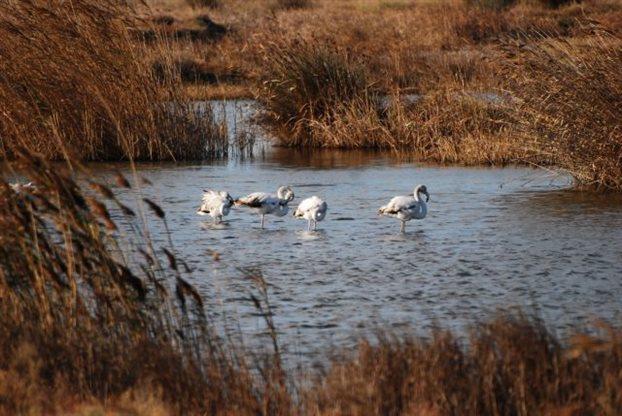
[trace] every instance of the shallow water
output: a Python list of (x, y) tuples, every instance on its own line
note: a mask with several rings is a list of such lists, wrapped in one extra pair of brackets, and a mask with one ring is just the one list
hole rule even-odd
[[(526, 168), (479, 168), (443, 167), (401, 161), (392, 156), (366, 152), (302, 152), (267, 146), (259, 139), (250, 159), (247, 152), (227, 162), (203, 164), (139, 164), (137, 173), (152, 182), (143, 192), (165, 208), (176, 252), (193, 268), (192, 281), (208, 299), (208, 310), (218, 323), (242, 336), (251, 346), (265, 345), (265, 326), (248, 296), (256, 291), (242, 270), (259, 268), (270, 285), (269, 294), (280, 339), (288, 360), (317, 359), (335, 347), (352, 346), (360, 336), (380, 330), (425, 332), (436, 324), (461, 331), (474, 321), (485, 319), (500, 308), (518, 307), (536, 314), (561, 333), (601, 318), (617, 323), (622, 315), (622, 197), (567, 191), (571, 180), (564, 175)], [(259, 230), (259, 217), (242, 208), (234, 208), (224, 225), (214, 226), (208, 218), (196, 215), (203, 188), (227, 190), (235, 197), (256, 191), (275, 191), (280, 184), (292, 184), (296, 195), (292, 208), (304, 197), (317, 195), (328, 201), (329, 213), (317, 232), (306, 233), (306, 222), (290, 217), (268, 217), (266, 230)], [(377, 209), (395, 195), (408, 194), (419, 183), (425, 183), (432, 196), (427, 219), (408, 223), (406, 235), (399, 234), (399, 221), (376, 216)], [(220, 104), (215, 109), (220, 118), (225, 116), (232, 136), (249, 128), (244, 122), (253, 111), (252, 101)], [(117, 170), (131, 174), (128, 165), (94, 165), (92, 171), (106, 179)], [(161, 222), (154, 219), (149, 224), (157, 245), (169, 247)], [(118, 188), (123, 197), (132, 200), (136, 197)], [(220, 253), (220, 261), (213, 260), (211, 251)]]
[[(622, 311), (622, 263), (622, 199), (611, 196), (598, 196), (562, 190), (570, 184), (568, 178), (533, 169), (440, 167), (396, 161), (389, 157), (359, 152), (329, 152), (305, 154), (275, 147), (253, 161), (183, 165), (164, 164), (139, 166), (138, 172), (153, 183), (143, 191), (165, 208), (175, 247), (194, 269), (193, 282), (209, 298), (209, 312), (220, 319), (226, 315), (229, 323), (248, 335), (262, 333), (265, 328), (247, 296), (255, 290), (239, 268), (260, 268), (270, 285), (270, 297), (282, 345), (289, 356), (315, 357), (330, 346), (353, 345), (357, 337), (380, 328), (425, 330), (435, 324), (460, 329), (473, 320), (483, 319), (500, 307), (518, 306), (530, 312), (535, 311), (559, 331), (584, 324), (596, 317), (618, 320)], [(296, 194), (294, 205), (306, 196), (319, 195), (329, 203), (329, 214), (316, 233), (305, 232), (306, 223), (291, 217), (268, 217), (267, 229), (259, 230), (259, 217), (241, 208), (234, 208), (224, 225), (215, 226), (196, 214), (203, 188), (226, 189), (235, 197), (255, 191), (273, 191), (281, 184), (291, 184)], [(409, 222), (405, 235), (399, 235), (399, 221), (378, 217), (375, 211), (393, 195), (408, 194), (418, 183), (425, 183), (430, 191), (429, 215), (425, 220)], [(127, 170), (124, 165), (93, 165), (95, 172), (104, 176), (116, 169)], [(166, 237), (155, 220), (152, 227), (155, 243), (167, 246)], [(209, 250), (220, 252), (221, 261), (213, 261)]]

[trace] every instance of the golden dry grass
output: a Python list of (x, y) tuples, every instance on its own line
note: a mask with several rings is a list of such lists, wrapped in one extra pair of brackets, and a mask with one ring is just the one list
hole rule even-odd
[[(61, 7), (30, 15), (26, 10), (40, 6), (33, 0), (16, 7), (5, 6), (3, 64), (5, 76), (0, 93), (4, 153), (10, 153), (12, 144), (19, 143), (58, 159), (71, 151), (84, 159), (187, 159), (226, 154), (226, 141), (221, 129), (208, 117), (196, 117), (187, 100), (256, 97), (264, 106), (267, 124), (281, 145), (387, 149), (410, 153), (422, 159), (464, 164), (558, 163), (541, 143), (525, 139), (524, 129), (515, 126), (533, 122), (503, 103), (472, 99), (485, 93), (521, 95), (508, 70), (508, 49), (529, 50), (551, 41), (587, 42), (603, 31), (616, 38), (622, 27), (622, 7), (619, 0), (587, 1), (554, 7), (542, 2), (519, 1), (506, 8), (478, 7), (457, 1), (438, 2), (355, 0), (338, 2), (314, 1), (304, 7), (278, 7), (270, 0), (220, 2), (216, 7), (177, 0), (152, 0), (135, 11), (115, 2), (95, 6), (83, 0), (75, 13)], [(379, 104), (391, 97), (406, 97), (412, 94), (424, 96), (415, 104), (396, 100), (388, 110)], [(590, 175), (571, 169), (580, 182), (601, 184), (603, 175)], [(610, 169), (615, 179), (602, 188), (616, 188), (619, 179), (613, 159), (599, 171)], [(42, 43), (47, 39), (56, 39), (43, 47), (24, 41), (23, 32)], [(357, 92), (340, 93), (345, 82), (358, 81)], [(516, 64), (516, 75), (528, 72)], [(107, 25), (97, 26), (104, 15)]]
[[(172, 243), (156, 247), (146, 237), (142, 217), (150, 214), (166, 225), (166, 212), (146, 197), (142, 205), (131, 207), (122, 204), (111, 189), (90, 179), (88, 193), (74, 179), (77, 173), (88, 179), (88, 175), (74, 160), (72, 170), (66, 165), (52, 165), (38, 155), (21, 146), (0, 181), (0, 379), (0, 413), (5, 414), (38, 414), (63, 413), (63, 408), (77, 402), (107, 403), (111, 400), (120, 405), (128, 394), (138, 395), (147, 393), (153, 400), (176, 414), (201, 413), (209, 410), (221, 413), (256, 414), (267, 406), (263, 401), (278, 400), (280, 393), (276, 369), (269, 367), (270, 378), (260, 383), (238, 350), (229, 348), (211, 326), (198, 293), (187, 281), (191, 271), (185, 262), (177, 257)], [(15, 174), (14, 169), (36, 183), (36, 188), (12, 189), (4, 175)], [(121, 232), (111, 217), (113, 210), (121, 216), (129, 229)], [(119, 174), (118, 187), (131, 188), (136, 186)]]
[(521, 114), (523, 141), (530, 144), (554, 164), (570, 172), (581, 186), (605, 190), (622, 190), (622, 132), (619, 127), (622, 116), (622, 75), (619, 69), (622, 65), (622, 38), (601, 32), (587, 38), (567, 41), (550, 40), (528, 50), (509, 49), (511, 66), (508, 70), (512, 76), (514, 93), (519, 100), (516, 109)]
[[(159, 80), (142, 57), (142, 49), (131, 40), (130, 33), (135, 24), (132, 12), (122, 1), (95, 2), (87, 0), (73, 2), (29, 0), (3, 2), (0, 6), (0, 73), (0, 157), (12, 157), (17, 147), (22, 146), (54, 159), (74, 157), (84, 160), (117, 160), (121, 159), (152, 160), (200, 159), (219, 152), (223, 145), (223, 136), (209, 115), (198, 117), (181, 94), (179, 78), (175, 68), (168, 64), (164, 66), (166, 80)], [(160, 46), (161, 55), (167, 57), (165, 45)]]

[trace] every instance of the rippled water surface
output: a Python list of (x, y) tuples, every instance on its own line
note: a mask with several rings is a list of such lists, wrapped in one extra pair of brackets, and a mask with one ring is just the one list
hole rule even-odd
[[(484, 319), (499, 308), (515, 306), (537, 313), (559, 331), (587, 323), (598, 316), (615, 322), (622, 313), (622, 199), (610, 195), (600, 196), (562, 190), (569, 185), (568, 178), (526, 168), (476, 168), (442, 167), (397, 161), (392, 157), (356, 152), (325, 152), (308, 154), (280, 148), (268, 148), (251, 160), (212, 164), (174, 165), (140, 165), (137, 172), (153, 184), (143, 190), (166, 210), (175, 248), (194, 270), (193, 283), (207, 296), (210, 313), (251, 337), (265, 330), (248, 297), (253, 288), (241, 269), (259, 268), (270, 285), (270, 297), (282, 345), (289, 356), (314, 357), (331, 347), (352, 345), (360, 335), (379, 329), (423, 331), (436, 323), (459, 330), (475, 320)], [(259, 217), (241, 208), (234, 209), (224, 225), (216, 226), (196, 213), (204, 187), (228, 191), (235, 197), (255, 191), (275, 191), (280, 184), (291, 184), (296, 194), (294, 205), (306, 196), (317, 195), (329, 202), (329, 213), (317, 232), (305, 232), (306, 223), (289, 216), (282, 218), (268, 217), (266, 230), (259, 230)], [(408, 194), (419, 183), (426, 184), (431, 195), (428, 218), (408, 223), (406, 234), (400, 236), (398, 221), (376, 216), (377, 209), (395, 195)], [(103, 177), (117, 170), (130, 172), (126, 165), (93, 165), (93, 169)], [(153, 239), (160, 245), (168, 246), (159, 222), (152, 222)], [(211, 250), (220, 252), (220, 261), (213, 260)]]
[[(255, 161), (208, 165), (141, 165), (138, 172), (153, 183), (143, 191), (161, 203), (166, 212), (175, 247), (194, 269), (193, 282), (211, 301), (210, 311), (221, 317), (224, 313), (247, 334), (264, 330), (247, 297), (252, 287), (239, 268), (259, 267), (270, 284), (270, 296), (283, 345), (292, 353), (304, 355), (328, 346), (349, 344), (365, 331), (388, 327), (424, 329), (437, 322), (444, 326), (460, 327), (498, 308), (514, 305), (538, 312), (558, 329), (586, 322), (595, 316), (615, 319), (622, 310), (622, 201), (611, 196), (596, 196), (561, 190), (568, 180), (531, 169), (509, 168), (502, 169), (439, 167), (396, 162), (392, 159), (358, 153), (326, 153), (306, 156), (288, 150), (274, 149)], [(273, 191), (281, 184), (292, 184), (297, 197), (294, 204), (304, 197), (318, 194), (329, 203), (329, 214), (316, 233), (304, 231), (306, 223), (289, 216), (281, 218), (269, 217), (266, 230), (259, 230), (258, 217), (241, 208), (234, 209), (224, 225), (215, 226), (196, 214), (202, 188), (226, 189), (236, 197), (255, 191)], [(418, 183), (425, 183), (432, 195), (427, 219), (408, 223), (406, 235), (399, 235), (399, 222), (376, 216), (377, 208), (394, 195), (409, 193)], [(153, 237), (158, 244), (166, 245), (166, 236), (154, 222)], [(124, 165), (97, 167), (96, 171), (104, 175)], [(220, 261), (213, 261), (210, 250), (220, 252)]]

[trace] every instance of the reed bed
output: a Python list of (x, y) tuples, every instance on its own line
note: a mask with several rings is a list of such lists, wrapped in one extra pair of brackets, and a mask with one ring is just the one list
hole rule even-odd
[(530, 153), (518, 143), (512, 129), (515, 120), (509, 108), (511, 104), (502, 92), (466, 93), (459, 85), (475, 76), (471, 71), (471, 56), (458, 55), (439, 61), (437, 57), (429, 58), (440, 68), (446, 68), (446, 81), (444, 89), (424, 94), (401, 94), (399, 89), (386, 96), (374, 85), (364, 64), (349, 55), (348, 51), (327, 47), (303, 40), (269, 45), (265, 52), (264, 78), (256, 97), (266, 109), (264, 122), (278, 138), (280, 144), (292, 147), (304, 146), (349, 149), (362, 148), (383, 149), (414, 154), (421, 159), (455, 163), (476, 164), (504, 164), (518, 161)]
[[(542, 4), (512, 2), (502, 7), (488, 7), (484, 5), (450, 6), (442, 12), (430, 5), (422, 11), (378, 11), (375, 23), (364, 13), (354, 13), (353, 24), (369, 28), (362, 34), (345, 23), (334, 29), (329, 24), (294, 38), (267, 34), (263, 43), (257, 98), (265, 108), (265, 123), (281, 145), (352, 149), (357, 148), (386, 149), (409, 153), (423, 160), (468, 164), (498, 164), (517, 163), (558, 166), (572, 174), (579, 184), (598, 189), (621, 189), (618, 120), (619, 60), (619, 25), (612, 16), (620, 16), (618, 3)], [(420, 35), (421, 27), (429, 27), (432, 20), (440, 26), (427, 35)], [(283, 23), (278, 33), (289, 33), (291, 23)], [(311, 12), (301, 14), (295, 24), (302, 25)], [(382, 25), (400, 30), (393, 34)], [(419, 26), (413, 27), (415, 15), (419, 20)]]
[(377, 343), (362, 342), (351, 359), (334, 361), (327, 374), (317, 380), (316, 385), (305, 391), (305, 414), (324, 415), (565, 415), (585, 414), (616, 415), (622, 410), (621, 378), (619, 367), (622, 362), (622, 345), (620, 335), (606, 325), (601, 325), (602, 339), (578, 334), (566, 346), (537, 319), (524, 317), (519, 314), (501, 316), (476, 326), (466, 342), (447, 331), (435, 331), (425, 339), (380, 336)]
[[(24, 147), (15, 150), (15, 160), (5, 174), (14, 169), (36, 183), (36, 187), (11, 187), (3, 174), (0, 187), (0, 414), (63, 414), (71, 403), (122, 401), (136, 395), (154, 400), (169, 414), (203, 414), (207, 412), (238, 414), (268, 413), (279, 396), (278, 375), (272, 364), (265, 373), (264, 382), (252, 373), (261, 368), (259, 363), (247, 363), (240, 349), (224, 348), (227, 344), (213, 328), (204, 309), (203, 299), (188, 281), (191, 271), (186, 263), (176, 256), (172, 243), (162, 247), (152, 245), (142, 218), (150, 214), (166, 224), (166, 214), (156, 203), (145, 197), (141, 205), (130, 207), (122, 204), (108, 186), (90, 180), (88, 190), (81, 188), (74, 178), (81, 168), (75, 161), (73, 171), (66, 165), (53, 165)], [(136, 188), (134, 183), (119, 174), (117, 181), (119, 188)], [(123, 229), (112, 219), (113, 211), (122, 217)], [(283, 410), (287, 403), (278, 402)]]
[[(10, 1), (0, 4), (0, 158), (12, 158), (18, 147), (25, 147), (51, 159), (76, 158), (83, 160), (162, 160), (201, 159), (218, 153), (227, 141), (208, 113), (203, 116), (196, 115), (190, 104), (180, 93), (179, 72), (171, 65), (165, 66), (166, 80), (159, 79), (142, 56), (141, 46), (132, 41), (131, 32), (136, 24), (133, 12), (124, 1), (110, 0), (100, 2), (81, 0), (72, 2), (31, 0)], [(161, 53), (167, 57), (166, 45), (161, 45)]]
[(619, 128), (622, 117), (622, 75), (619, 69), (622, 64), (622, 39), (602, 32), (589, 38), (570, 41), (549, 40), (532, 49), (517, 53), (512, 49), (513, 58), (510, 62), (518, 67), (520, 71), (510, 68), (514, 83), (513, 93), (521, 99), (518, 109), (522, 116), (522, 131), (527, 136), (524, 141), (529, 142), (556, 165), (570, 172), (581, 186), (605, 190), (622, 190), (622, 133)]

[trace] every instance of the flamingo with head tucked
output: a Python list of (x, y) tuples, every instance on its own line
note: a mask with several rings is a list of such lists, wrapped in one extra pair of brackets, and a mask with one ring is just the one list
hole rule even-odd
[[(388, 204), (382, 207), (378, 211), (380, 215), (387, 216), (399, 219), (401, 222), (400, 232), (405, 232), (405, 223), (413, 219), (424, 219), (427, 214), (427, 206), (426, 204), (430, 198), (429, 194), (425, 185), (419, 185), (415, 188), (413, 196), (397, 196), (391, 199)], [(421, 196), (422, 194), (426, 196), (425, 202)]]
[(317, 222), (321, 221), (325, 218), (327, 211), (327, 205), (325, 201), (316, 196), (312, 196), (312, 197), (304, 199), (298, 206), (293, 215), (298, 218), (305, 219), (308, 221), (307, 231), (311, 231), (311, 226), (313, 223), (313, 230), (317, 230)]
[(276, 195), (262, 192), (258, 192), (252, 193), (235, 201), (235, 205), (247, 206), (260, 215), (261, 219), (261, 228), (264, 229), (265, 219), (265, 215), (269, 214), (281, 217), (287, 214), (289, 209), (288, 204), (290, 202), (294, 199), (294, 193), (291, 187), (287, 186), (282, 186), (278, 188)]
[(197, 212), (200, 215), (208, 215), (212, 217), (215, 223), (220, 223), (223, 217), (228, 215), (234, 202), (233, 198), (230, 196), (228, 192), (224, 191), (204, 190), (201, 206)]

